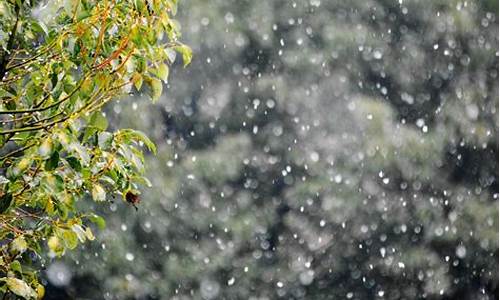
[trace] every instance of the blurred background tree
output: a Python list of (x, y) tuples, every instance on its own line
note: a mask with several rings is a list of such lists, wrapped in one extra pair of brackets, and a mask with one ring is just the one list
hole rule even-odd
[(136, 96), (107, 107), (113, 126), (141, 128), (158, 144), (158, 156), (147, 159), (153, 187), (144, 191), (139, 211), (113, 203), (101, 211), (109, 219), (107, 229), (100, 233), (99, 241), (79, 246), (77, 252), (48, 266), (44, 275), (49, 284), (47, 299), (431, 299), (497, 299), (498, 287), (498, 1), (346, 1), (326, 0), (290, 1), (185, 0), (179, 12), (184, 35), (196, 54), (192, 66), (186, 70), (175, 68), (171, 85), (153, 108)]

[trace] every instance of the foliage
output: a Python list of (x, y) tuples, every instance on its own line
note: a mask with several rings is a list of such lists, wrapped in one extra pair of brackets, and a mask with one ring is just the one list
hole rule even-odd
[(36, 1), (20, 0), (5, 0), (0, 2), (0, 84), (0, 154), (0, 225), (0, 293), (12, 293), (25, 298), (43, 297), (43, 288), (37, 280), (37, 274), (43, 265), (47, 246), (50, 256), (61, 256), (68, 250), (75, 249), (79, 243), (94, 239), (91, 222), (103, 227), (105, 221), (91, 210), (82, 211), (76, 207), (79, 200), (91, 198), (96, 202), (110, 201), (118, 194), (125, 200), (137, 197), (138, 185), (150, 183), (144, 176), (143, 145), (154, 153), (156, 147), (144, 134), (130, 129), (114, 130), (101, 110), (106, 103), (128, 93), (148, 92), (154, 102), (161, 95), (163, 83), (167, 81), (169, 66), (174, 62), (176, 50), (182, 54), (185, 64), (189, 63), (191, 55), (190, 49), (179, 42), (179, 25), (172, 17), (176, 10), (177, 0), (108, 0), (102, 1), (80, 0)]

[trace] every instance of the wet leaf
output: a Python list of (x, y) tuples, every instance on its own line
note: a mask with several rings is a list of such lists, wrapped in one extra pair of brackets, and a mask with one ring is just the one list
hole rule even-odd
[(4, 281), (6, 282), (8, 289), (18, 296), (19, 296), (25, 299), (32, 299), (37, 298), (38, 295), (33, 288), (30, 287), (27, 283), (22, 280), (15, 278), (5, 278)]
[(92, 197), (95, 201), (100, 202), (105, 201), (106, 199), (106, 193), (103, 187), (100, 185), (96, 183), (94, 183), (92, 189)]
[(27, 250), (28, 246), (28, 245), (24, 237), (23, 236), (19, 236), (13, 240), (10, 246), (12, 252), (17, 253), (22, 253)]

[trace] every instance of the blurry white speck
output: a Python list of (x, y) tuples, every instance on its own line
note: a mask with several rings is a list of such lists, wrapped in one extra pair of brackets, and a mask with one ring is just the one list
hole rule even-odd
[(336, 183), (341, 183), (342, 181), (342, 176), (339, 174), (337, 174), (334, 179)]
[(313, 282), (314, 278), (314, 274), (315, 274), (313, 270), (308, 270), (303, 272), (299, 275), (299, 279), (302, 285), (309, 285)]
[(316, 152), (311, 152), (310, 157), (310, 158), (313, 162), (317, 162), (319, 159), (319, 154)]
[(135, 258), (135, 256), (131, 253), (127, 253), (125, 257), (127, 261), (128, 260), (129, 261), (133, 261)]
[(230, 24), (234, 22), (234, 17), (232, 13), (228, 12), (227, 14), (226, 12), (225, 18), (224, 16), (226, 23)]
[(201, 24), (204, 26), (208, 26), (210, 22), (210, 21), (207, 17), (203, 17), (201, 20)]
[(49, 266), (46, 272), (48, 280), (50, 281), (50, 283), (57, 287), (65, 286), (68, 285), (71, 280), (72, 276), (72, 274), (69, 268), (63, 263), (59, 262), (55, 262)]
[(465, 247), (461, 245), (456, 248), (456, 255), (460, 258), (464, 258), (466, 256), (466, 252), (467, 252)]
[(319, 0), (311, 0), (310, 2), (311, 6), (319, 7), (321, 5), (321, 1)]
[(220, 289), (220, 288), (219, 284), (215, 281), (209, 280), (210, 279), (205, 279), (201, 281), (200, 288), (200, 292), (202, 296), (203, 299), (212, 299), (216, 298), (219, 293)]

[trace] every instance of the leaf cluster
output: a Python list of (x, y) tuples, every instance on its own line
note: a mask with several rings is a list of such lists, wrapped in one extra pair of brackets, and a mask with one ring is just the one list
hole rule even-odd
[(92, 223), (102, 228), (106, 222), (91, 211), (78, 211), (76, 203), (84, 199), (91, 199), (96, 202), (109, 201), (117, 196), (125, 198), (126, 193), (137, 190), (139, 185), (150, 185), (144, 174), (143, 147), (154, 153), (156, 147), (143, 133), (129, 129), (112, 131), (101, 109), (106, 103), (128, 93), (147, 92), (154, 101), (159, 98), (178, 51), (187, 65), (191, 59), (191, 50), (179, 41), (179, 25), (173, 18), (177, 8), (177, 0), (68, 0), (52, 1), (16, 0), (0, 2), (0, 251), (0, 293), (11, 293), (24, 298), (41, 298), (44, 292), (36, 277), (44, 259), (46, 246), (51, 257), (60, 256), (87, 240), (93, 240)]

